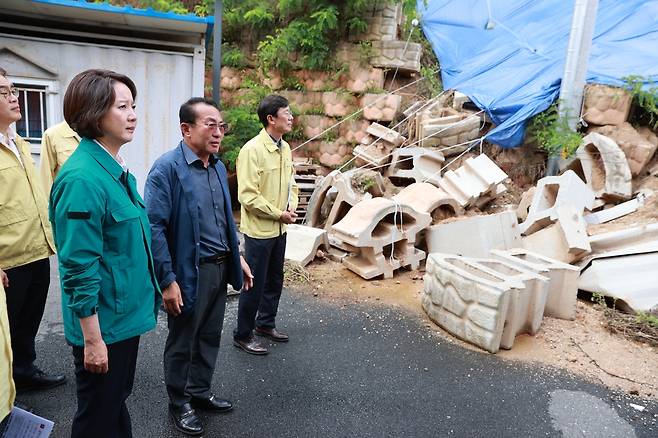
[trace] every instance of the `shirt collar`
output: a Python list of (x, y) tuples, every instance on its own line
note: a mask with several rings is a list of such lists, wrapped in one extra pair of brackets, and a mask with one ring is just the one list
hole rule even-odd
[(8, 137), (7, 137), (2, 133), (0, 133), (0, 142), (1, 142), (8, 145), (9, 141), (11, 141), (15, 143), (16, 139), (16, 133), (12, 127), (10, 126), (7, 131)]
[[(183, 154), (188, 165), (191, 165), (197, 161), (201, 161), (197, 154), (183, 141), (182, 146)], [(213, 167), (217, 160), (217, 158), (213, 154), (210, 154), (209, 159), (209, 165)]]
[(125, 161), (119, 152), (116, 157), (116, 158), (99, 142), (95, 139), (93, 141), (98, 145), (100, 146), (103, 151), (104, 151), (114, 160), (120, 165), (124, 172), (128, 172), (128, 167)]

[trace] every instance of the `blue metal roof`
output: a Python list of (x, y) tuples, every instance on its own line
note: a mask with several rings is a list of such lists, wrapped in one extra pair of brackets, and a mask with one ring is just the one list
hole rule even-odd
[(134, 8), (131, 6), (115, 6), (108, 3), (93, 3), (83, 0), (31, 0), (32, 2), (46, 4), (71, 7), (83, 9), (122, 14), (162, 19), (191, 22), (201, 24), (214, 25), (214, 16), (200, 17), (194, 14), (189, 14), (183, 15), (170, 12), (166, 12), (156, 11), (151, 8), (143, 9)]

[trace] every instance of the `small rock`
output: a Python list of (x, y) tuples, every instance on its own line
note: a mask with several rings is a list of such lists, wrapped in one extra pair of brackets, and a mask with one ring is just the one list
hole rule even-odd
[(317, 297), (319, 294), (316, 292), (314, 292), (313, 295), (315, 297)]
[(638, 396), (639, 394), (639, 390), (635, 388), (631, 389), (630, 388), (629, 393), (630, 395), (634, 395)]

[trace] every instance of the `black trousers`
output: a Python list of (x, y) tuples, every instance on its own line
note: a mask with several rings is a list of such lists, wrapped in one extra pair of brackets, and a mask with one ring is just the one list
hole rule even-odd
[(211, 395), (212, 378), (219, 350), (227, 297), (227, 268), (225, 263), (219, 265), (208, 263), (199, 266), (198, 292), (195, 307), (176, 316), (168, 315), (168, 327), (169, 331), (164, 350), (164, 375), (171, 406), (179, 408), (193, 397), (206, 398)]
[(10, 328), (11, 344), (13, 356), (13, 375), (21, 377), (30, 377), (36, 370), (34, 363), (36, 358), (35, 345), (35, 339), (44, 311), (50, 280), (50, 267), (48, 257), (25, 265), (5, 270), (9, 280), (9, 286), (6, 291), (7, 310)]
[(76, 380), (77, 400), (77, 411), (73, 420), (71, 438), (127, 438), (132, 437), (131, 419), (126, 404), (126, 400), (132, 392), (140, 338), (138, 336), (126, 340), (107, 345), (109, 365), (108, 373), (104, 374), (90, 373), (84, 369), (84, 347), (73, 347)]
[(275, 320), (282, 291), (283, 283), (283, 269), (287, 235), (285, 233), (281, 236), (265, 239), (256, 239), (245, 235), (245, 258), (251, 269), (254, 279), (253, 287), (249, 291), (244, 291), (240, 294), (238, 312), (238, 324), (233, 336), (237, 339), (246, 340), (252, 336), (253, 329), (257, 326), (264, 328), (275, 328)]

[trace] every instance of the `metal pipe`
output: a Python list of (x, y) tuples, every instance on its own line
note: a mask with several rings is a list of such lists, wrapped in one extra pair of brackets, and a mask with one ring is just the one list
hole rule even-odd
[[(598, 0), (576, 0), (575, 2), (569, 41), (566, 54), (565, 67), (560, 89), (558, 113), (559, 117), (567, 119), (569, 127), (575, 130), (579, 120), (591, 46), (595, 26), (598, 4)], [(556, 175), (559, 171), (561, 166), (560, 157), (549, 157), (547, 167), (547, 175)]]
[(221, 106), (220, 84), (221, 82), (221, 67), (222, 55), (221, 51), (222, 31), (222, 22), (223, 0), (215, 0), (214, 9), (215, 7), (214, 14), (213, 45), (212, 90), (213, 98), (217, 104)]

